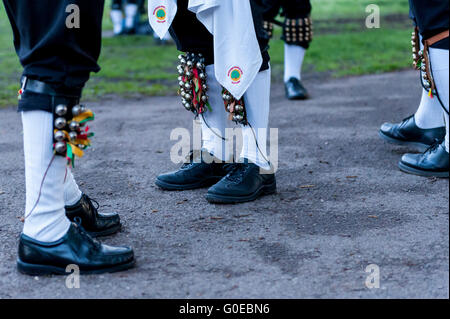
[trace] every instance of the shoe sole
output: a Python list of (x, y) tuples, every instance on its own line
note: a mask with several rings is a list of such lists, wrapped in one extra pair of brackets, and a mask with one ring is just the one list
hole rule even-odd
[(97, 232), (87, 232), (90, 236), (95, 238), (109, 236), (114, 234), (120, 231), (122, 227), (122, 224), (119, 224), (107, 229)]
[[(17, 268), (20, 273), (33, 276), (54, 275), (69, 275), (70, 273), (66, 272), (65, 268), (61, 268), (59, 267), (46, 265), (32, 264), (26, 263), (18, 259), (17, 262)], [(107, 273), (111, 273), (123, 271), (133, 268), (135, 265), (135, 261), (134, 259), (131, 261), (123, 264), (117, 265), (107, 268), (91, 270), (80, 270), (80, 275), (100, 274)]]
[(224, 176), (220, 177), (213, 177), (207, 180), (200, 182), (192, 184), (187, 184), (183, 185), (177, 184), (172, 184), (164, 182), (158, 179), (156, 180), (155, 184), (159, 187), (164, 190), (171, 191), (177, 191), (192, 190), (202, 188), (209, 187), (215, 184), (220, 181), (223, 177)]
[(443, 172), (436, 172), (426, 171), (411, 167), (407, 165), (400, 161), (398, 165), (401, 171), (411, 174), (426, 177), (448, 178), (449, 178), (449, 171)]
[(305, 100), (309, 99), (309, 96), (297, 96), (295, 97), (287, 97), (288, 100), (293, 101)]
[(243, 197), (238, 197), (226, 196), (208, 193), (206, 196), (207, 201), (214, 204), (232, 204), (243, 203), (253, 201), (262, 196), (269, 195), (276, 193), (276, 181), (268, 185), (264, 185), (254, 193), (250, 195)]
[(415, 149), (420, 152), (424, 152), (431, 146), (426, 144), (418, 142), (410, 142), (398, 140), (393, 138), (386, 135), (381, 131), (379, 131), (379, 135), (382, 139), (391, 144), (407, 146), (413, 147)]

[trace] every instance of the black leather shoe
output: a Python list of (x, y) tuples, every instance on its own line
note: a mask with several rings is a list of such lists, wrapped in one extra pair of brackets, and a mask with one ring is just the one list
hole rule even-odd
[(246, 202), (255, 200), (260, 196), (272, 194), (276, 192), (276, 179), (274, 174), (261, 174), (260, 169), (258, 166), (252, 163), (240, 163), (238, 164), (228, 164), (231, 168), (230, 173), (208, 190), (206, 198), (210, 203), (231, 204)]
[(389, 143), (412, 146), (422, 152), (426, 151), (427, 149), (437, 141), (442, 141), (445, 137), (446, 132), (445, 127), (441, 127), (430, 129), (421, 129), (416, 125), (414, 115), (413, 115), (396, 124), (390, 123), (384, 123), (381, 127), (379, 133), (380, 137)]
[(303, 100), (308, 98), (309, 96), (307, 91), (300, 81), (296, 78), (292, 77), (285, 84), (286, 97), (290, 100)]
[(113, 247), (101, 244), (93, 239), (85, 232), (81, 226), (72, 223), (66, 235), (58, 241), (51, 243), (42, 243), (22, 234), (20, 238), (17, 264), (18, 270), (22, 273), (35, 276), (55, 274), (60, 275), (66, 275), (66, 267), (69, 265), (78, 265), (81, 274), (98, 274), (102, 273), (122, 271), (133, 267), (135, 263), (133, 249), (126, 247)]
[[(224, 163), (216, 163), (218, 160), (211, 162), (212, 156), (203, 151), (201, 152), (191, 152), (189, 156), (189, 163), (185, 164), (177, 171), (158, 176), (155, 184), (165, 190), (191, 190), (210, 186), (216, 183), (227, 174)], [(205, 154), (210, 157), (208, 161), (204, 162)]]
[(121, 225), (120, 216), (116, 213), (98, 213), (98, 204), (96, 201), (97, 207), (94, 207), (91, 199), (87, 195), (83, 194), (79, 202), (72, 206), (66, 206), (65, 208), (67, 217), (72, 221), (78, 223), (93, 237), (97, 237), (111, 235), (117, 232), (121, 229)]
[(404, 172), (422, 176), (431, 177), (449, 177), (449, 153), (445, 149), (444, 142), (436, 143), (429, 148), (425, 153), (421, 154), (405, 154), (399, 163), (399, 168)]

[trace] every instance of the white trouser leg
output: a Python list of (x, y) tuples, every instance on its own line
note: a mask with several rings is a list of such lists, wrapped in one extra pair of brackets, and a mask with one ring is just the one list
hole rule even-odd
[(72, 206), (74, 205), (81, 199), (82, 193), (79, 188), (73, 176), (72, 172), (70, 168), (67, 168), (66, 173), (64, 185), (64, 198), (65, 206)]
[(448, 153), (449, 149), (449, 117), (448, 113), (449, 109), (449, 50), (438, 49), (430, 48), (430, 60), (432, 68), (432, 71), (437, 91), (443, 104), (447, 111), (447, 112), (444, 112), (444, 116), (446, 125), (446, 131), (445, 146)]
[[(240, 158), (243, 159), (247, 159), (257, 165), (264, 169), (269, 170), (270, 166), (266, 159), (268, 159), (267, 152), (267, 141), (270, 105), (271, 70), (269, 69), (258, 74), (254, 81), (245, 94), (245, 99), (248, 121), (252, 125), (243, 127), (243, 146)], [(258, 145), (256, 143), (254, 132), (256, 134)]]
[(441, 127), (445, 125), (444, 120), (444, 111), (436, 97), (432, 98), (428, 96), (428, 92), (424, 89), (423, 89), (421, 101), (418, 109), (415, 115), (415, 121), (418, 127), (422, 129), (429, 129), (434, 128)]
[[(428, 96), (429, 92), (424, 89), (423, 88), (421, 101), (418, 109), (415, 115), (415, 121), (418, 127), (424, 129), (428, 129), (445, 126), (444, 119), (444, 112), (437, 98), (432, 98)], [(420, 42), (420, 48), (423, 50), (422, 36), (419, 36)], [(421, 76), (423, 73), (421, 71)]]
[(138, 6), (135, 4), (127, 4), (125, 7), (125, 25), (127, 28), (131, 28), (134, 26), (135, 20), (138, 10)]
[(302, 47), (297, 45), (293, 45), (285, 44), (285, 68), (284, 81), (287, 82), (291, 77), (301, 80), (301, 71), (306, 51), (306, 49)]
[(121, 33), (123, 28), (123, 14), (121, 10), (111, 10), (111, 12), (110, 14), (113, 26), (114, 33), (117, 34)]
[[(64, 181), (66, 166), (66, 159), (60, 156), (55, 156), (50, 168), (49, 165), (53, 157), (53, 114), (42, 111), (30, 111), (22, 113), (22, 117), (24, 141), (25, 167), (26, 187), (26, 217), (24, 225), (23, 233), (28, 236), (36, 240), (44, 242), (53, 242), (58, 240), (66, 234), (70, 226), (70, 223), (65, 214), (64, 203)], [(45, 181), (42, 183), (46, 172)]]
[(207, 111), (200, 117), (202, 124), (202, 147), (219, 159), (223, 161), (229, 161), (231, 156), (225, 147), (226, 142), (221, 137), (225, 138), (226, 134), (227, 120), (227, 113), (225, 110), (222, 94), (222, 87), (215, 77), (214, 65), (210, 65), (206, 67), (206, 71), (208, 78), (208, 90), (209, 102), (213, 112)]

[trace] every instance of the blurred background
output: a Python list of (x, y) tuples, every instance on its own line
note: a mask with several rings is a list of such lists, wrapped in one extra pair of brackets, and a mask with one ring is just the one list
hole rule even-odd
[[(408, 0), (312, 0), (313, 9), (312, 16), (314, 24), (314, 40), (307, 54), (303, 73), (306, 78), (321, 78), (336, 77), (387, 72), (395, 70), (410, 68), (410, 35), (412, 24), (408, 17)], [(95, 101), (102, 97), (110, 97), (119, 96), (127, 98), (136, 98), (146, 96), (177, 94), (176, 68), (178, 52), (172, 43), (156, 41), (147, 29), (147, 19), (145, 8), (140, 16), (140, 29), (130, 34), (114, 35), (110, 14), (111, 0), (107, 0), (105, 9), (103, 46), (100, 62), (102, 69), (100, 73), (93, 75), (84, 92), (85, 100)], [(11, 30), (3, 6), (0, 6), (0, 107), (15, 106), (17, 102), (18, 83), (21, 73), (21, 68), (14, 51)], [(270, 49), (272, 59), (273, 77), (275, 81), (282, 81), (284, 43), (280, 40), (281, 29), (277, 28)], [(367, 29), (365, 23), (367, 15), (365, 7), (373, 3), (380, 7), (381, 25), (380, 29)]]

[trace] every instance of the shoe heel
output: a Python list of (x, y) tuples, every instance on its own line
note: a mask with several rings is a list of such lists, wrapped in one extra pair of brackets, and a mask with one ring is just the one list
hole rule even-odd
[(273, 183), (265, 186), (263, 190), (263, 194), (265, 195), (269, 195), (274, 194), (277, 192), (277, 185), (275, 180)]
[(43, 265), (39, 265), (26, 263), (18, 259), (17, 262), (17, 268), (20, 273), (33, 276), (41, 276), (55, 274), (62, 275), (66, 274), (65, 270), (61, 270), (61, 269), (49, 266)]

